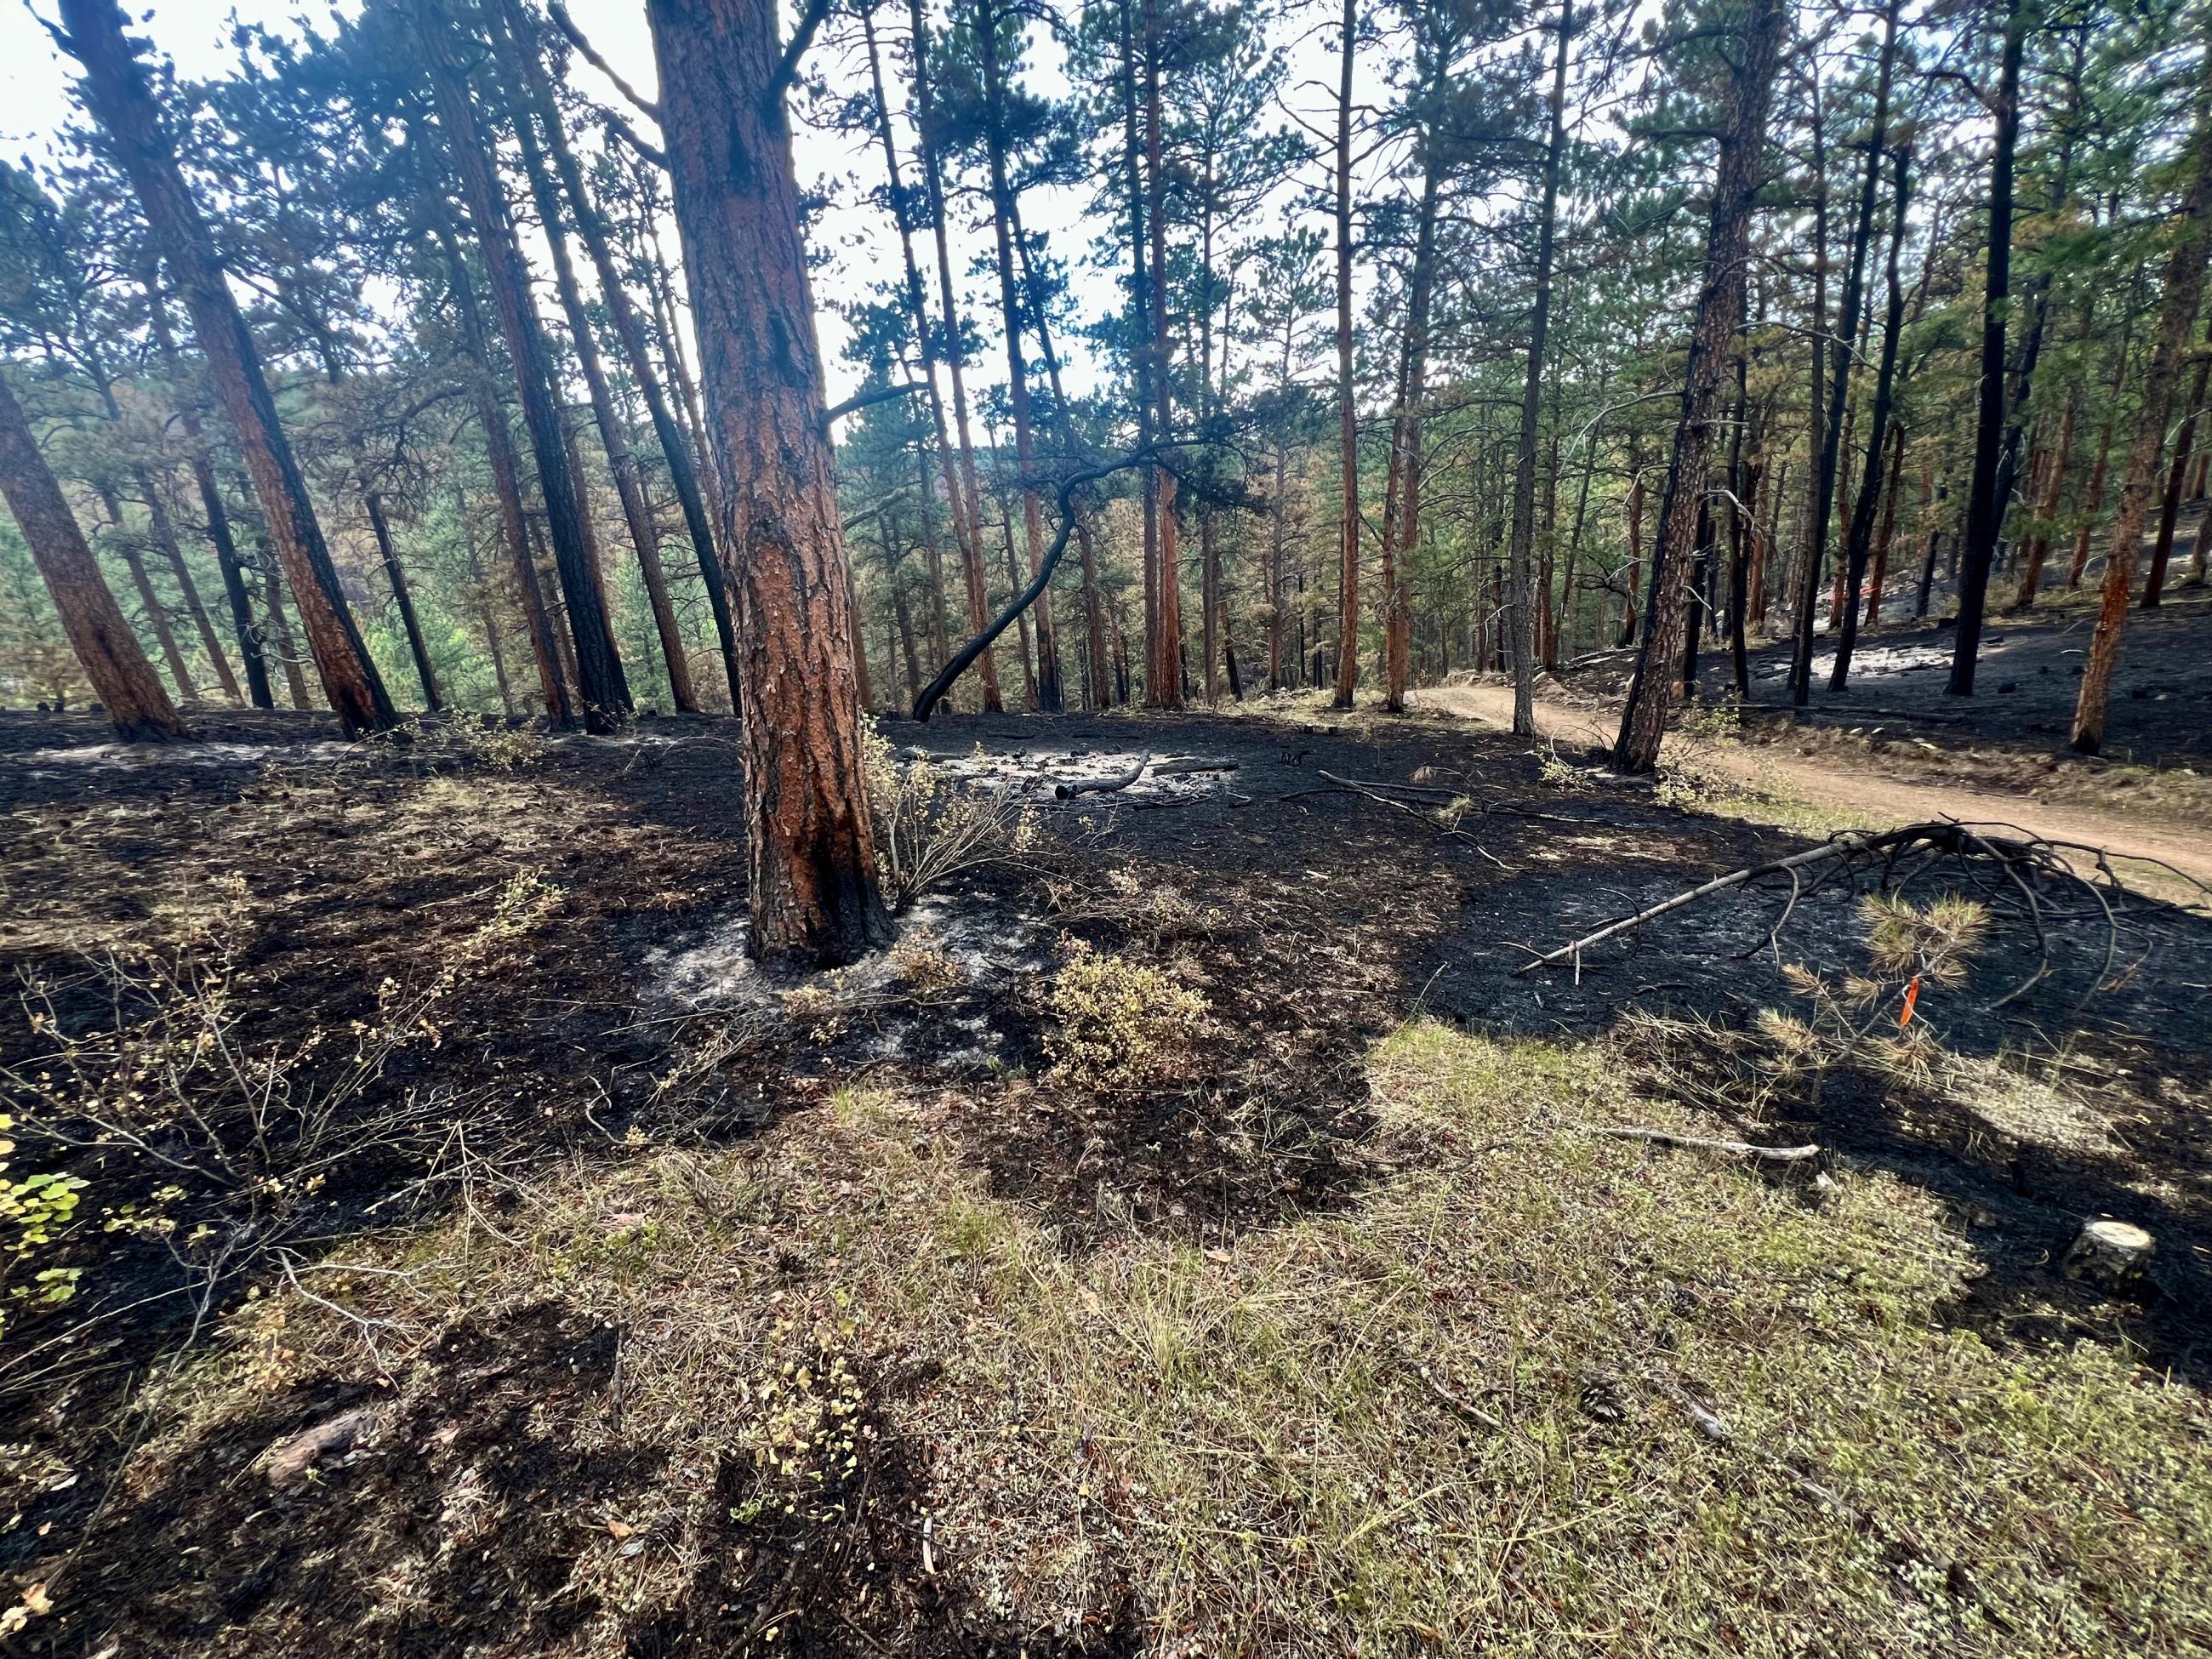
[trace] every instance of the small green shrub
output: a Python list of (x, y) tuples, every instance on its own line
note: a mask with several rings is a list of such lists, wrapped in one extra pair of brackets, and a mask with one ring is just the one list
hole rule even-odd
[(1048, 993), (1049, 1008), (1058, 1024), (1045, 1040), (1056, 1080), (1084, 1086), (1110, 1089), (1143, 1087), (1170, 1081), (1187, 1069), (1209, 1007), (1201, 993), (1178, 985), (1163, 970), (1117, 955), (1097, 953), (1078, 941)]

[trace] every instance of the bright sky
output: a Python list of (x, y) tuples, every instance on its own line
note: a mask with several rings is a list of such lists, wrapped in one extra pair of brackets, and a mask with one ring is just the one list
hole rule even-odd
[[(70, 69), (37, 20), (55, 14), (53, 0), (0, 0), (0, 144), (9, 156), (41, 157), (73, 112)], [(830, 400), (848, 394), (858, 379), (839, 355), (847, 333), (836, 307), (864, 295), (899, 267), (896, 238), (883, 213), (849, 204), (824, 213), (811, 228), (812, 251), (830, 258), (831, 267), (816, 276)], [(228, 37), (234, 19), (298, 29), (303, 19), (328, 27), (331, 6), (301, 7), (295, 0), (125, 0), (135, 32), (149, 36), (188, 80), (228, 74), (235, 64)], [(1024, 223), (1046, 235), (1054, 252), (1070, 267), (1079, 308), (1087, 321), (1115, 301), (1112, 278), (1086, 264), (1094, 228), (1083, 225), (1084, 193), (1055, 188), (1024, 196)], [(568, 0), (568, 10), (595, 46), (631, 83), (649, 94), (656, 83), (653, 49), (642, 0)], [(797, 138), (801, 185), (856, 179), (864, 189), (881, 184), (880, 153), (858, 137), (850, 140), (801, 127)], [(1324, 105), (1332, 42), (1318, 37), (1301, 41), (1291, 76), (1294, 101), (1317, 113)], [(989, 246), (983, 229), (959, 232), (956, 223), (955, 262), (960, 270)], [(1069, 341), (1066, 348), (1072, 392), (1087, 389), (1092, 379), (1078, 342)], [(622, 100), (589, 66), (578, 60), (574, 67), (580, 86), (612, 105)], [(813, 63), (842, 82), (848, 69), (859, 85), (863, 66), (840, 64), (833, 51), (817, 46)], [(1044, 86), (1058, 80), (1048, 43), (1033, 52)], [(915, 146), (911, 132), (901, 134), (902, 161), (910, 166)], [(997, 380), (998, 348), (988, 358), (981, 378)], [(974, 307), (979, 323), (988, 325), (989, 306), (981, 301)], [(956, 222), (970, 216), (956, 206)]]

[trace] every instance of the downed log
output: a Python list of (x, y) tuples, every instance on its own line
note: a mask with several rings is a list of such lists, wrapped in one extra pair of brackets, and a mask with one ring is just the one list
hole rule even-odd
[(1152, 761), (1148, 753), (1140, 758), (1134, 767), (1125, 774), (1104, 775), (1092, 778), (1063, 780), (1054, 783), (1055, 798), (1065, 799), (1088, 793), (1120, 792), (1138, 782)]
[(264, 1474), (271, 1486), (284, 1486), (302, 1477), (311, 1467), (345, 1455), (374, 1431), (381, 1419), (380, 1409), (372, 1406), (356, 1408), (301, 1431), (273, 1444), (264, 1455)]
[(1213, 758), (1191, 757), (1162, 762), (1152, 768), (1152, 777), (1159, 778), (1216, 772), (1231, 772), (1241, 769), (1241, 763), (1231, 757)]
[(1735, 1140), (1689, 1136), (1656, 1129), (1637, 1127), (1594, 1127), (1585, 1131), (1599, 1136), (1632, 1139), (1684, 1148), (1720, 1152), (1777, 1162), (1799, 1162), (1817, 1157), (1821, 1149), (1814, 1143), (1780, 1148)]

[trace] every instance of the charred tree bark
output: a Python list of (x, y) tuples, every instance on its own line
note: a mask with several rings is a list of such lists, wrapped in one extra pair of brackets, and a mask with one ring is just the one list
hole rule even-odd
[[(1160, 83), (1164, 46), (1158, 0), (1143, 0), (1146, 112), (1145, 157), (1151, 280), (1147, 286), (1150, 387), (1156, 404), (1157, 439), (1164, 443), (1174, 434), (1167, 295), (1164, 137)], [(1149, 619), (1146, 704), (1149, 708), (1174, 709), (1184, 707), (1183, 636), (1176, 476), (1164, 466), (1153, 467), (1151, 485), (1156, 502), (1158, 586), (1155, 616)]]
[(892, 937), (878, 877), (863, 765), (853, 648), (850, 577), (836, 496), (787, 118), (776, 81), (782, 54), (772, 9), (751, 0), (653, 0), (651, 10), (676, 208), (701, 335), (702, 365), (731, 513), (731, 586), (738, 596), (744, 708), (744, 746), (752, 954), (829, 964), (852, 960)]
[(207, 537), (215, 551), (246, 677), (247, 698), (255, 708), (273, 708), (274, 702), (242, 568), (214, 467), (196, 410), (185, 392), (182, 367), (157, 282), (150, 274), (142, 279), (147, 296), (151, 329), (166, 372), (177, 393), (179, 422), (191, 451), (195, 488), (200, 500)]
[(2209, 384), (2212, 384), (2212, 354), (2201, 357), (2184, 413), (2163, 495), (2150, 563), (2138, 604), (2142, 610), (2154, 610), (2160, 605), (2183, 498)]
[(542, 65), (533, 52), (526, 52), (514, 27), (511, 0), (501, 0), (501, 14), (489, 20), (504, 96), (512, 112), (520, 155), (553, 264), (557, 290), (652, 612), (675, 708), (679, 713), (698, 712), (687, 653), (660, 556), (659, 530), (645, 496), (644, 485), (614, 401), (576, 276), (567, 240), (562, 200), (538, 139), (533, 112), (558, 143), (558, 115), (542, 82)]
[(3, 379), (0, 379), (0, 483), (79, 662), (118, 736), (126, 741), (156, 741), (191, 736), (164, 690), (138, 641), (130, 629), (54, 477), (37, 446), (27, 416)]
[(152, 585), (139, 538), (125, 521), (121, 499), (112, 488), (104, 483), (96, 487), (112, 534), (111, 544), (125, 562), (146, 621), (179, 697), (188, 703), (197, 700), (198, 691), (172, 628), (167, 609)]
[(82, 89), (87, 106), (106, 133), (144, 212), (151, 236), (178, 287), (261, 502), (271, 542), (292, 587), (325, 693), (349, 734), (390, 727), (398, 719), (350, 613), (305, 483), (276, 413), (256, 346), (225, 279), (220, 258), (182, 174), (143, 65), (125, 34), (125, 19), (116, 0), (60, 0), (70, 48), (85, 70)]
[(228, 702), (236, 707), (243, 702), (239, 684), (193, 579), (157, 480), (143, 467), (134, 469), (134, 477), (148, 509), (150, 534), (176, 582), (186, 612), (192, 621), (204, 652)]
[(603, 732), (617, 730), (631, 712), (630, 696), (588, 550), (566, 453), (562, 423), (555, 401), (542, 331), (531, 299), (529, 279), (456, 52), (454, 27), (439, 0), (413, 0), (427, 55), (435, 107), (514, 366), (546, 511), (547, 532), (565, 605), (577, 671), (577, 688), (587, 730)]
[(1845, 690), (1858, 629), (1858, 610), (1871, 550), (1883, 473), (1884, 454), (1894, 409), (1899, 348), (1905, 313), (1905, 296), (1901, 276), (1902, 248), (1907, 234), (1910, 197), (1910, 150), (1900, 147), (1894, 159), (1893, 222), (1887, 265), (1887, 307), (1863, 477), (1845, 557), (1845, 586), (1836, 655), (1828, 688), (1832, 693)]
[(1686, 367), (1683, 403), (1662, 502), (1660, 529), (1646, 605), (1647, 621), (1613, 758), (1617, 768), (1630, 773), (1650, 772), (1656, 765), (1673, 701), (1674, 669), (1681, 652), (1689, 575), (1704, 510), (1730, 348), (1745, 312), (1751, 212), (1763, 173), (1765, 127), (1787, 20), (1781, 0), (1753, 0), (1738, 65), (1730, 76), (1729, 118), (1716, 170), (1705, 274)]
[(2007, 25), (1996, 105), (1995, 151), (1992, 161), (1978, 428), (1960, 580), (1958, 620), (1952, 667), (1946, 690), (1952, 695), (1972, 696), (1986, 611), (1988, 586), (2005, 505), (1997, 494), (2008, 424), (2006, 345), (2014, 194), (2014, 156), (2021, 122), (2020, 80), (2028, 19), (2019, 0), (2008, 0)]
[(2137, 428), (2108, 553), (2100, 611), (2085, 664), (2070, 740), (2076, 751), (2095, 755), (2101, 748), (2111, 689), (2146, 520), (2158, 485), (2158, 470), (2174, 404), (2183, 359), (2204, 292), (2208, 255), (2212, 255), (2212, 53), (2207, 54), (2191, 146), (2193, 173), (2185, 201), (2180, 234), (2166, 264), (2159, 327), (2145, 370)]
[(401, 620), (425, 700), (425, 710), (434, 714), (443, 711), (444, 702), (409, 587), (388, 524), (380, 492), (366, 489), (362, 498)]

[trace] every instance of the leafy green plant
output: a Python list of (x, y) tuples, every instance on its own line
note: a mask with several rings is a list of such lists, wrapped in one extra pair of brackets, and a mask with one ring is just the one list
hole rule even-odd
[(1045, 1039), (1057, 1081), (1105, 1089), (1146, 1087), (1170, 1080), (1187, 1068), (1209, 1008), (1202, 993), (1177, 984), (1162, 969), (1120, 956), (1097, 951), (1079, 941), (1071, 944), (1069, 955), (1048, 994), (1049, 1007), (1058, 1024)]

